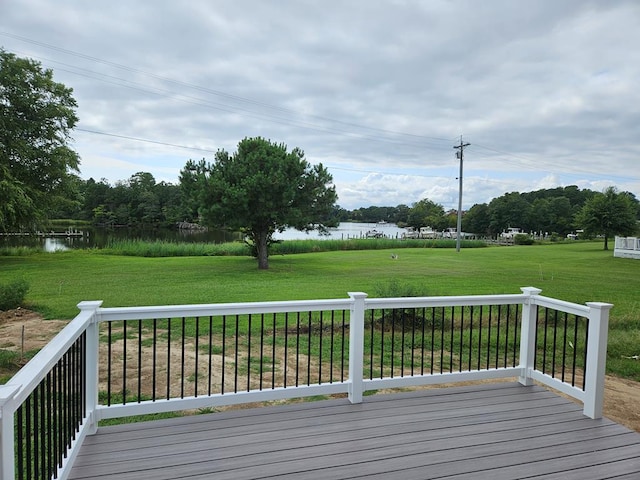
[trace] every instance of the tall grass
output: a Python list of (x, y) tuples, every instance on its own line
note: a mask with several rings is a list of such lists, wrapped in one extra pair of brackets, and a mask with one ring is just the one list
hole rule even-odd
[[(147, 257), (221, 256), (247, 256), (251, 254), (248, 245), (240, 242), (233, 242), (218, 244), (208, 243), (175, 242), (163, 240), (145, 240), (139, 239), (115, 240), (110, 241), (106, 247), (93, 250), (103, 254), (112, 255)], [(279, 241), (272, 243), (270, 255), (285, 255), (307, 253), (339, 251), (374, 250), (425, 248), (455, 248), (456, 240), (422, 240), (412, 239), (400, 241), (395, 239), (370, 239), (324, 240), (308, 239)], [(38, 247), (0, 247), (0, 256), (19, 256), (35, 254), (43, 250)], [(460, 245), (464, 248), (477, 248), (486, 247), (485, 243), (481, 241), (463, 240)]]
[[(113, 240), (100, 252), (105, 254), (114, 255), (146, 257), (216, 256), (248, 256), (250, 252), (249, 248), (245, 243), (236, 242), (220, 244), (206, 243), (180, 243), (160, 240), (150, 241), (135, 239), (133, 240)], [(366, 250), (395, 250), (411, 248), (455, 248), (456, 244), (455, 240), (419, 240), (413, 239), (401, 241), (393, 239), (361, 239), (339, 240), (289, 240), (272, 243), (270, 255), (285, 255), (322, 252)], [(487, 246), (484, 242), (466, 240), (461, 242), (462, 248), (478, 248)]]
[(245, 244), (236, 242), (219, 244), (209, 243), (181, 243), (159, 240), (150, 241), (140, 240), (113, 240), (104, 248), (99, 252), (109, 255), (115, 255), (145, 257), (173, 257), (196, 256), (245, 256), (249, 254), (248, 248)]
[(5, 246), (0, 248), (0, 256), (24, 256), (37, 254), (42, 252), (42, 248), (38, 247), (24, 246)]
[[(393, 250), (423, 248), (455, 248), (456, 244), (456, 240), (426, 240), (410, 239), (401, 241), (394, 239), (351, 239), (347, 240), (291, 240), (275, 243), (272, 247), (272, 254), (291, 254), (321, 252), (344, 251), (371, 250)], [(465, 248), (477, 248), (486, 247), (485, 243), (481, 241), (477, 241), (465, 240), (460, 243)]]

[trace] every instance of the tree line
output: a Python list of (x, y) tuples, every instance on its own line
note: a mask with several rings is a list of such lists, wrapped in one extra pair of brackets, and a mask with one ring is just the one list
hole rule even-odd
[[(516, 227), (525, 232), (536, 232), (563, 237), (577, 230), (590, 230), (596, 234), (604, 233), (604, 229), (595, 233), (598, 216), (603, 218), (605, 229), (620, 230), (616, 233), (632, 234), (636, 229), (640, 211), (638, 199), (631, 192), (620, 192), (612, 186), (603, 192), (580, 188), (574, 185), (522, 193), (516, 192), (509, 192), (486, 203), (476, 204), (466, 211), (462, 211), (462, 230), (480, 236), (495, 237), (510, 227)], [(336, 216), (342, 221), (377, 222), (383, 221), (416, 228), (430, 226), (437, 231), (455, 227), (457, 222), (457, 210), (446, 211), (442, 206), (428, 199), (423, 199), (410, 206), (403, 204), (393, 207), (369, 206), (350, 211), (339, 209)], [(613, 228), (617, 224), (623, 228)]]
[[(58, 202), (50, 213), (55, 218), (64, 218), (88, 221), (99, 226), (170, 227), (179, 222), (208, 223), (202, 216), (203, 211), (194, 199), (186, 178), (179, 183), (157, 182), (151, 173), (138, 172), (128, 179), (111, 184), (105, 179), (100, 180), (76, 178), (73, 193), (63, 202)], [(522, 193), (514, 192), (506, 193), (488, 203), (476, 204), (462, 214), (462, 231), (493, 238), (510, 227), (517, 227), (526, 232), (537, 232), (564, 237), (568, 234), (585, 228), (588, 219), (580, 213), (588, 202), (607, 193), (567, 186)], [(443, 206), (428, 199), (423, 199), (410, 205), (402, 204), (395, 206), (371, 206), (348, 210), (334, 204), (324, 221), (325, 226), (334, 226), (341, 222), (350, 221), (368, 223), (384, 222), (417, 228), (430, 225), (434, 230), (443, 230), (456, 226), (457, 214), (455, 210), (445, 211)], [(628, 199), (632, 221), (639, 217), (638, 201), (632, 193), (614, 191), (612, 196)], [(618, 209), (618, 217), (624, 217), (625, 205)]]

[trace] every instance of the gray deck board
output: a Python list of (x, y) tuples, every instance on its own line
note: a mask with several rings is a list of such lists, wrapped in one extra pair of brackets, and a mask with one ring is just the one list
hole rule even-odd
[(583, 416), (580, 406), (540, 387), (523, 387), (516, 383), (497, 383), (368, 396), (361, 405), (352, 405), (345, 399), (264, 407), (99, 428), (98, 433), (86, 439), (75, 462), (70, 479), (221, 479), (280, 478), (284, 479), (379, 478), (425, 479), (430, 478), (472, 479), (555, 478), (640, 478), (640, 435), (607, 419), (593, 420)]

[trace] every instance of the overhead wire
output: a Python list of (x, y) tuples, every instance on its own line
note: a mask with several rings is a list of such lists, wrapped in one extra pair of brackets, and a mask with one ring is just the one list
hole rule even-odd
[(613, 175), (603, 174), (602, 172), (590, 171), (586, 169), (583, 165), (571, 169), (567, 169), (562, 172), (558, 172), (558, 163), (545, 160), (538, 157), (535, 158), (521, 154), (516, 154), (493, 148), (475, 142), (471, 145), (479, 148), (502, 155), (504, 157), (496, 156), (490, 156), (485, 153), (475, 151), (476, 154), (490, 158), (496, 162), (512, 166), (515, 159), (521, 168), (539, 172), (541, 168), (546, 166), (550, 168), (543, 170), (548, 173), (566, 176), (576, 176), (588, 174), (599, 175), (606, 178), (630, 180), (640, 180), (640, 177)]
[[(182, 145), (171, 143), (118, 134), (104, 132), (82, 128), (76, 128), (74, 129), (80, 132), (98, 135), (119, 138), (134, 141), (173, 147), (188, 150), (209, 153), (217, 153), (217, 150), (208, 149), (204, 148)], [(437, 178), (446, 179), (446, 176), (438, 175), (413, 174), (390, 172), (379, 170), (371, 170), (352, 168), (338, 167), (340, 166), (325, 165), (333, 170), (347, 171), (394, 176), (408, 176), (426, 178)]]
[[(72, 74), (83, 76), (107, 83), (141, 92), (165, 97), (193, 105), (217, 110), (283, 125), (306, 129), (329, 134), (385, 143), (405, 147), (410, 147), (440, 151), (450, 148), (450, 143), (456, 139), (413, 134), (368, 126), (312, 114), (302, 114), (298, 111), (250, 98), (236, 95), (168, 77), (97, 57), (7, 32), (0, 31), (0, 35), (56, 51), (68, 55), (158, 80), (162, 82), (197, 91), (236, 103), (234, 104), (215, 102), (183, 93), (178, 93), (166, 88), (152, 87), (125, 78), (98, 72), (55, 60), (46, 60), (69, 68), (58, 68)], [(540, 171), (540, 166), (545, 164), (553, 167), (548, 173), (558, 174), (557, 164), (550, 164), (543, 159), (527, 157), (520, 154), (514, 154), (473, 142), (471, 146), (508, 157), (508, 159), (489, 155), (480, 151), (475, 151), (478, 155), (487, 157), (496, 162), (513, 164), (514, 160), (523, 168)], [(214, 150), (151, 140), (94, 130), (87, 128), (75, 128), (86, 133), (113, 137), (215, 154)], [(332, 125), (341, 125), (357, 131), (347, 131), (332, 127)], [(640, 179), (636, 177), (610, 176), (611, 178)], [(381, 173), (365, 170), (353, 170), (369, 173)], [(486, 179), (486, 181), (500, 183), (497, 179)], [(565, 172), (574, 175), (587, 172)], [(306, 119), (321, 123), (325, 121), (325, 125), (314, 123)], [(385, 173), (393, 175), (406, 175), (399, 173)], [(267, 109), (260, 112), (254, 108)], [(418, 175), (422, 177), (433, 178), (427, 175)]]
[[(65, 69), (61, 70), (134, 90), (163, 96), (194, 105), (237, 114), (289, 126), (293, 126), (331, 134), (405, 146), (412, 146), (422, 148), (431, 148), (437, 150), (448, 148), (452, 139), (411, 134), (361, 125), (316, 115), (303, 115), (307, 117), (323, 121), (387, 135), (396, 135), (410, 138), (419, 141), (427, 141), (423, 143), (417, 143), (399, 140), (391, 138), (346, 131), (310, 123), (300, 119), (294, 120), (290, 117), (286, 118), (263, 112), (256, 112), (238, 105), (231, 105), (208, 101), (182, 93), (178, 94), (170, 90), (157, 88), (152, 89), (146, 85), (116, 76), (97, 72), (54, 60), (46, 60), (73, 68), (73, 70)], [(0, 34), (25, 42), (51, 49), (69, 55), (118, 68), (122, 70), (146, 76), (159, 80), (239, 102), (262, 107), (289, 115), (300, 117), (296, 111), (245, 97), (230, 94), (191, 83), (178, 80), (71, 50), (62, 48), (54, 45), (6, 32), (0, 32)], [(475, 144), (480, 147), (517, 158), (517, 156), (481, 145)], [(440, 144), (434, 144), (433, 142), (447, 142), (447, 146)], [(122, 134), (119, 138), (127, 138)]]
[[(0, 35), (7, 36), (18, 40), (54, 50), (69, 55), (99, 63), (173, 84), (235, 101), (265, 108), (294, 116), (302, 115), (297, 111), (246, 97), (235, 95), (175, 79), (96, 57), (60, 47), (18, 35), (0, 31)], [(434, 142), (450, 142), (450, 139), (406, 133), (362, 125), (312, 114), (304, 114), (304, 117), (364, 130), (385, 135), (407, 137), (416, 141), (425, 142), (415, 145), (420, 146)], [(357, 136), (367, 139), (399, 144), (408, 144), (400, 141), (368, 135), (341, 131), (302, 122), (297, 125), (292, 121), (276, 117), (287, 125), (301, 126), (305, 128), (319, 129), (326, 132), (342, 135)], [(99, 77), (91, 77), (100, 80), (99, 76), (104, 76), (114, 78), (130, 83), (137, 84), (114, 76), (91, 72)], [(246, 107), (224, 105), (224, 107), (249, 112)], [(219, 104), (213, 108), (220, 108), (223, 106)], [(268, 117), (274, 115), (262, 113)], [(73, 66), (80, 70), (88, 70)], [(80, 73), (66, 70), (70, 73)]]
[[(93, 75), (95, 72), (77, 67), (72, 67), (77, 70), (71, 70), (64, 68), (57, 68), (57, 70), (90, 78), (100, 81), (146, 93), (154, 94), (196, 106), (215, 109), (221, 111), (288, 126), (292, 126), (330, 134), (362, 139), (402, 146), (412, 146), (424, 149), (430, 143), (426, 144), (397, 139), (341, 130), (307, 122), (301, 119), (294, 120), (266, 113), (254, 112), (247, 108), (222, 104), (183, 94), (179, 94), (166, 89), (145, 87), (136, 82), (114, 76), (102, 74)], [(48, 60), (54, 63), (63, 63), (53, 60)], [(369, 127), (359, 127), (366, 129), (372, 129)], [(442, 149), (447, 148), (443, 144)]]
[(216, 153), (216, 151), (214, 150), (188, 146), (146, 139), (123, 135), (104, 132), (88, 129), (76, 127), (75, 130), (82, 132), (105, 136), (113, 137), (147, 143), (160, 145), (167, 146), (189, 150), (205, 152), (206, 153)]

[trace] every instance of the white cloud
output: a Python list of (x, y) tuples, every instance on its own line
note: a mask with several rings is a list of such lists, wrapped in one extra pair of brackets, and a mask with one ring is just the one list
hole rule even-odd
[[(184, 4), (166, 1), (72, 0), (54, 4), (45, 0), (8, 0), (0, 3), (0, 46), (23, 56), (32, 56), (54, 70), (54, 78), (73, 88), (79, 107), (80, 127), (117, 136), (74, 132), (84, 177), (126, 179), (138, 171), (149, 171), (158, 179), (174, 181), (188, 158), (212, 158), (218, 147), (233, 151), (242, 137), (259, 135), (304, 149), (309, 160), (326, 164), (334, 176), (342, 207), (411, 204), (426, 196), (448, 208), (457, 207), (457, 166), (452, 147), (461, 136), (472, 145), (465, 151), (464, 206), (483, 203), (506, 192), (571, 185), (600, 190), (611, 184), (640, 195), (640, 144), (637, 140), (640, 64), (639, 4), (635, 1), (599, 2), (541, 0), (533, 2), (451, 0), (446, 2), (409, 0), (385, 3), (359, 1), (336, 3), (284, 0), (276, 4), (249, 0), (190, 1)], [(168, 145), (130, 140), (121, 137), (148, 139)], [(171, 144), (197, 148), (191, 151)]]

